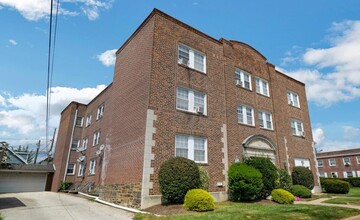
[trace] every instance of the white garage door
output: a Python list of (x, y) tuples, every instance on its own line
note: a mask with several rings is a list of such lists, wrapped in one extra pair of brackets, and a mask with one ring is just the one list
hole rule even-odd
[(9, 192), (27, 192), (44, 191), (46, 183), (47, 173), (23, 173), (19, 172), (15, 173), (5, 172), (0, 172), (0, 193)]

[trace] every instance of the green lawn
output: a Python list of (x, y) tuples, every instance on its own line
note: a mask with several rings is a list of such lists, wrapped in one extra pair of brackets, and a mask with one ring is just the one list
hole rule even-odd
[(360, 188), (358, 187), (352, 187), (354, 188), (350, 188), (350, 190), (348, 194), (345, 194), (345, 196), (355, 197), (359, 197), (360, 199)]
[(343, 198), (334, 198), (324, 201), (324, 203), (337, 204), (345, 204), (356, 205), (360, 206), (360, 188), (350, 188), (350, 190), (348, 194), (333, 194), (334, 196), (338, 196)]
[(341, 219), (356, 215), (360, 215), (360, 210), (336, 207), (319, 206), (309, 205), (290, 205), (268, 204), (235, 203), (228, 202), (218, 203), (215, 211), (187, 215), (175, 215), (164, 217), (156, 217), (152, 215), (137, 214), (135, 218), (137, 220), (169, 219), (181, 220), (196, 219), (212, 220), (219, 219), (227, 219), (231, 220), (246, 219), (282, 220), (295, 219), (309, 220), (322, 219), (330, 220), (335, 219)]

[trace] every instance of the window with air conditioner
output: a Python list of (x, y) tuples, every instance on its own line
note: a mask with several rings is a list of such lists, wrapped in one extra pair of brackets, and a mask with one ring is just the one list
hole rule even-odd
[(288, 90), (287, 95), (288, 104), (292, 106), (300, 108), (299, 96), (294, 92), (289, 91)]
[(175, 137), (175, 156), (179, 156), (187, 158), (192, 160), (198, 163), (207, 163), (207, 140), (205, 137), (189, 135), (181, 134), (177, 134)]
[(336, 172), (331, 172), (331, 177), (334, 178), (338, 178), (338, 173)]
[(75, 140), (72, 141), (71, 150), (76, 150), (80, 145), (80, 140), (73, 139)]
[(255, 81), (256, 81), (256, 92), (265, 96), (270, 96), (269, 89), (269, 85), (268, 81), (261, 78), (257, 77)]
[(350, 158), (348, 157), (344, 157), (346, 158), (343, 158), (344, 165), (347, 166), (351, 165)]
[(202, 115), (207, 115), (206, 100), (206, 94), (197, 91), (182, 87), (177, 87), (176, 98), (176, 107), (177, 109), (186, 111)]
[(258, 111), (258, 116), (259, 124), (260, 128), (263, 128), (273, 130), (273, 127), (272, 114), (268, 112), (264, 111)]
[(202, 53), (183, 44), (179, 44), (178, 47), (178, 63), (189, 67), (204, 73), (206, 73), (206, 58), (205, 54)]
[(303, 123), (301, 121), (293, 119), (291, 119), (291, 130), (293, 135), (298, 136), (305, 137), (306, 135), (304, 130)]
[(238, 119), (238, 123), (248, 125), (254, 126), (255, 125), (254, 120), (254, 109), (251, 107), (246, 105), (240, 104), (239, 104), (237, 108)]
[(236, 85), (247, 89), (252, 90), (251, 79), (251, 75), (245, 71), (237, 68), (235, 68), (235, 83)]

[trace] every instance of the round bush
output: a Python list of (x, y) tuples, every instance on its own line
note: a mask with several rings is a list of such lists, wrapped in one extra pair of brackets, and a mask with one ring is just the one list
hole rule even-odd
[(262, 174), (256, 169), (244, 163), (235, 163), (231, 165), (228, 171), (229, 185), (229, 197), (231, 201), (250, 201), (255, 200), (261, 198), (261, 191), (263, 187), (262, 178)]
[(346, 194), (349, 192), (350, 188), (350, 186), (348, 182), (336, 179), (327, 179), (322, 181), (322, 186), (323, 190), (327, 193), (331, 193)]
[(282, 169), (278, 169), (279, 177), (279, 188), (286, 189), (284, 190), (291, 191), (292, 186), (293, 186), (291, 177), (286, 170)]
[(276, 189), (272, 191), (271, 195), (273, 200), (278, 203), (283, 204), (293, 204), (295, 199), (294, 195), (287, 191), (283, 189)]
[(180, 157), (174, 157), (163, 163), (160, 168), (159, 175), (158, 173), (160, 187), (160, 191), (162, 195), (162, 203), (183, 203), (186, 194), (188, 190), (193, 189), (200, 188), (201, 183), (200, 180), (200, 176), (198, 167), (195, 162), (186, 158)]
[(198, 166), (200, 175), (200, 180), (201, 184), (200, 188), (204, 190), (208, 191), (209, 185), (209, 175), (206, 169), (202, 166)]
[(291, 190), (291, 193), (295, 196), (297, 196), (301, 198), (311, 198), (312, 194), (310, 190), (304, 186), (300, 185), (294, 185)]
[(314, 184), (314, 179), (313, 174), (309, 168), (303, 167), (297, 166), (299, 167), (294, 167), (293, 170), (292, 175), (293, 185), (302, 185), (306, 187), (311, 190), (313, 188)]
[(276, 166), (273, 164), (269, 158), (257, 157), (251, 157), (245, 160), (246, 164), (251, 166), (259, 170), (262, 175), (263, 188), (261, 193), (261, 197), (264, 198), (268, 197), (271, 193), (272, 190), (278, 187), (279, 183), (279, 178)]
[(215, 206), (214, 201), (214, 199), (210, 193), (202, 189), (193, 189), (188, 191), (185, 197), (184, 203), (183, 207), (188, 210), (201, 212), (202, 211), (209, 211), (214, 210)]

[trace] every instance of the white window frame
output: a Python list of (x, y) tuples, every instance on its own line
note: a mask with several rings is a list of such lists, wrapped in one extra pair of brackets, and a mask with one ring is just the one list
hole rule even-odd
[[(331, 178), (338, 178), (339, 176), (338, 177), (338, 172), (331, 172)], [(335, 174), (335, 177), (332, 175)]]
[[(254, 111), (254, 110), (251, 106), (242, 104), (238, 104), (237, 108), (238, 122), (240, 124), (242, 124), (251, 126), (255, 126)], [(251, 112), (251, 123), (249, 122), (247, 112), (248, 114), (248, 110), (252, 111)]]
[(360, 156), (358, 156), (356, 157), (357, 161), (357, 164), (360, 164)]
[[(356, 171), (345, 171), (343, 172), (344, 178), (348, 178), (356, 177), (355, 172)], [(351, 173), (351, 176), (349, 177), (349, 173)]]
[(80, 140), (75, 140), (77, 139), (73, 140), (71, 146), (71, 150), (77, 150), (75, 149), (79, 148), (80, 144)]
[(86, 127), (87, 127), (91, 125), (92, 115), (90, 114), (86, 116), (85, 128)]
[[(238, 68), (235, 68), (235, 83), (243, 88), (247, 89), (251, 91), (252, 91), (252, 87), (251, 74), (245, 71)], [(249, 87), (247, 87), (245, 82), (248, 82), (244, 80), (246, 75), (249, 79), (248, 84), (249, 82)]]
[[(201, 107), (201, 106), (196, 104), (196, 96), (198, 95), (202, 95), (203, 97), (203, 107), (204, 112), (201, 114), (206, 115), (207, 115), (207, 96), (205, 93), (199, 92), (195, 90), (190, 89), (180, 86), (178, 86), (176, 90), (176, 109), (189, 112), (196, 113), (198, 114), (197, 110), (196, 112), (197, 107)], [(179, 107), (180, 96), (180, 94), (179, 96), (181, 90), (186, 91), (187, 93), (187, 109), (183, 108), (180, 105)], [(184, 101), (186, 100), (181, 100)]]
[(319, 177), (322, 177), (327, 178), (327, 173), (325, 172), (319, 172)]
[[(76, 170), (76, 164), (72, 164), (68, 164), (67, 169), (67, 175), (74, 175)], [(74, 167), (72, 167), (72, 171), (70, 174), (69, 171), (71, 165)]]
[[(181, 147), (179, 147), (178, 140), (179, 139), (183, 137), (186, 137), (187, 139), (187, 158), (196, 162), (197, 163), (206, 163), (208, 162), (207, 151), (208, 148), (207, 143), (207, 137), (189, 135), (183, 134), (176, 134), (175, 137), (175, 156), (178, 156), (176, 152), (177, 152), (176, 149), (185, 149)], [(196, 138), (201, 139), (204, 141), (204, 159), (203, 161), (199, 161), (195, 160), (195, 150), (196, 152), (195, 145), (195, 139), (198, 139)], [(179, 156), (181, 156), (180, 154)]]
[(310, 169), (310, 160), (308, 159), (299, 158), (295, 158), (294, 161), (295, 166), (300, 166), (305, 167), (309, 169)]
[[(178, 49), (178, 63), (184, 65), (188, 66), (188, 67), (196, 70), (206, 74), (206, 55), (203, 53), (188, 46), (184, 44), (180, 43), (179, 42)], [(196, 56), (200, 56), (202, 57), (203, 67), (202, 67), (203, 69), (196, 68), (195, 63), (195, 58)], [(180, 52), (182, 46), (182, 49), (187, 50), (188, 56), (189, 54), (188, 61), (182, 57), (180, 57)]]
[(98, 145), (100, 141), (100, 137), (101, 133), (100, 131), (96, 131), (93, 136), (93, 146), (94, 146)]
[(295, 107), (300, 108), (300, 106), (299, 97), (297, 93), (291, 91), (287, 91), (287, 96), (288, 104)]
[[(349, 164), (347, 165), (351, 165), (351, 161), (350, 157), (344, 157), (343, 160), (345, 166), (346, 164), (347, 163)], [(346, 159), (348, 159), (348, 162), (346, 162), (345, 158)]]
[[(256, 77), (256, 92), (265, 96), (270, 97), (269, 82), (266, 80), (259, 77)], [(267, 94), (266, 92), (267, 90)]]
[(83, 117), (79, 116), (77, 117), (76, 118), (75, 126), (78, 127), (82, 127), (83, 125)]
[(84, 176), (84, 168), (85, 168), (84, 164), (80, 163), (79, 162), (78, 175), (79, 177)]
[(83, 138), (82, 143), (82, 147), (85, 151), (87, 149), (88, 143), (88, 139), (86, 136), (85, 138)]
[[(329, 160), (328, 158), (329, 166), (335, 167), (333, 166), (336, 166), (336, 159), (334, 158), (330, 158)], [(332, 160), (334, 162), (332, 165)]]
[[(323, 167), (323, 160), (318, 159), (317, 161), (318, 167)], [(321, 160), (321, 165), (320, 163)]]
[[(259, 127), (264, 129), (273, 130), (274, 128), (273, 124), (272, 115), (270, 112), (259, 110), (258, 113)], [(269, 115), (270, 123), (270, 127), (268, 127), (268, 122), (267, 124), (268, 120), (266, 118), (267, 115)], [(263, 126), (261, 126), (261, 122), (259, 121), (262, 121)]]
[(97, 111), (97, 115), (96, 120), (97, 120), (101, 119), (104, 115), (104, 104), (102, 104), (98, 107)]
[(95, 175), (96, 167), (96, 160), (94, 159), (92, 160), (90, 160), (89, 167), (89, 175)]
[[(291, 131), (293, 135), (298, 136), (305, 136), (304, 127), (302, 121), (294, 119), (291, 119)], [(301, 129), (300, 131), (299, 129), (299, 125)], [(294, 130), (295, 128), (295, 134), (294, 132), (293, 128)], [(295, 127), (292, 126), (294, 125)]]

